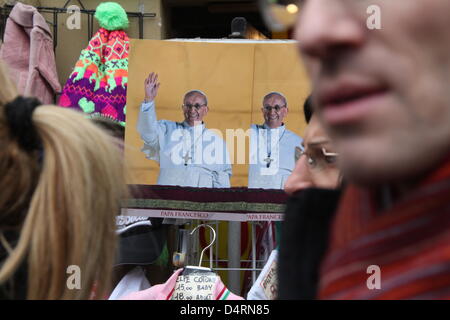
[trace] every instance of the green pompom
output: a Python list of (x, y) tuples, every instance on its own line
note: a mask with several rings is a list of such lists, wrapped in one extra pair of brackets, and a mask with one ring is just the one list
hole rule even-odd
[(98, 6), (96, 10), (95, 17), (98, 21), (101, 27), (106, 29), (110, 31), (117, 30), (122, 30), (128, 28), (129, 23), (128, 18), (126, 12), (118, 3), (112, 2), (103, 2)]

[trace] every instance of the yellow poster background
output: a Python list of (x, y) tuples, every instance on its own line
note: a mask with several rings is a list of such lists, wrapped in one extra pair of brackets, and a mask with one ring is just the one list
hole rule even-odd
[[(305, 126), (303, 114), (303, 104), (310, 90), (309, 82), (304, 69), (298, 58), (295, 41), (271, 42), (185, 41), (132, 40), (129, 61), (129, 74), (127, 100), (126, 129), (126, 161), (131, 171), (131, 184), (156, 184), (159, 168), (157, 162), (146, 159), (140, 150), (143, 144), (136, 129), (137, 118), (140, 106), (144, 96), (144, 81), (150, 72), (158, 73), (161, 85), (155, 102), (158, 119), (165, 119), (175, 121), (184, 121), (181, 108), (183, 96), (188, 91), (194, 89), (202, 90), (208, 96), (209, 114), (204, 118), (207, 128), (220, 130), (225, 140), (227, 129), (241, 129), (246, 131), (252, 123), (262, 124), (264, 122), (261, 110), (263, 96), (272, 91), (282, 92), (287, 98), (289, 110), (285, 123), (288, 129), (302, 136)], [(248, 138), (246, 144), (246, 164), (237, 164), (236, 141), (234, 145), (235, 150), (228, 150), (234, 155), (233, 166), (232, 186), (247, 186), (248, 158)]]

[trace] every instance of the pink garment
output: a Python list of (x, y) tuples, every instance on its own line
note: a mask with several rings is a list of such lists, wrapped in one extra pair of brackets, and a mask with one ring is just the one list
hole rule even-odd
[[(156, 285), (148, 289), (132, 293), (126, 296), (121, 298), (121, 300), (170, 300), (174, 291), (177, 279), (180, 274), (183, 270), (183, 268), (177, 270), (164, 284)], [(243, 298), (234, 294), (225, 287), (225, 286), (218, 275), (214, 286), (213, 299), (216, 300), (244, 300)]]
[(37, 97), (44, 104), (52, 104), (54, 101), (54, 94), (61, 91), (61, 86), (58, 79), (53, 46), (52, 35), (44, 17), (32, 6), (26, 5), (18, 2), (12, 10), (7, 21), (4, 36), (4, 42), (0, 51), (0, 57), (5, 62), (9, 69), (9, 73), (11, 78), (16, 85), (21, 95)]

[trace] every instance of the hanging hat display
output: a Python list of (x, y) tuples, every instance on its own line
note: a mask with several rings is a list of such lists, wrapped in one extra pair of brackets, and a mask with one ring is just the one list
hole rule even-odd
[(100, 3), (96, 10), (95, 17), (101, 27), (90, 41), (86, 49), (82, 50), (80, 57), (62, 92), (59, 102), (59, 106), (79, 109), (91, 117), (104, 117), (125, 125), (127, 84), (128, 80), (128, 65), (129, 39), (124, 29), (128, 28), (128, 18), (124, 9), (118, 4), (114, 2)]

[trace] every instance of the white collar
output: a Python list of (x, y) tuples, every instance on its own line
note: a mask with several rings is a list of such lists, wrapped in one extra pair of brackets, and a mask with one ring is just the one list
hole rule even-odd
[(283, 122), (282, 125), (279, 127), (275, 128), (271, 128), (265, 123), (261, 126), (263, 129), (276, 130), (281, 130), (279, 131), (284, 132), (285, 128), (285, 124)]
[(187, 128), (189, 130), (195, 130), (193, 129), (198, 128), (202, 130), (205, 128), (205, 124), (202, 120), (202, 123), (198, 125), (194, 126), (190, 126), (187, 122), (186, 120), (181, 123), (183, 127)]

